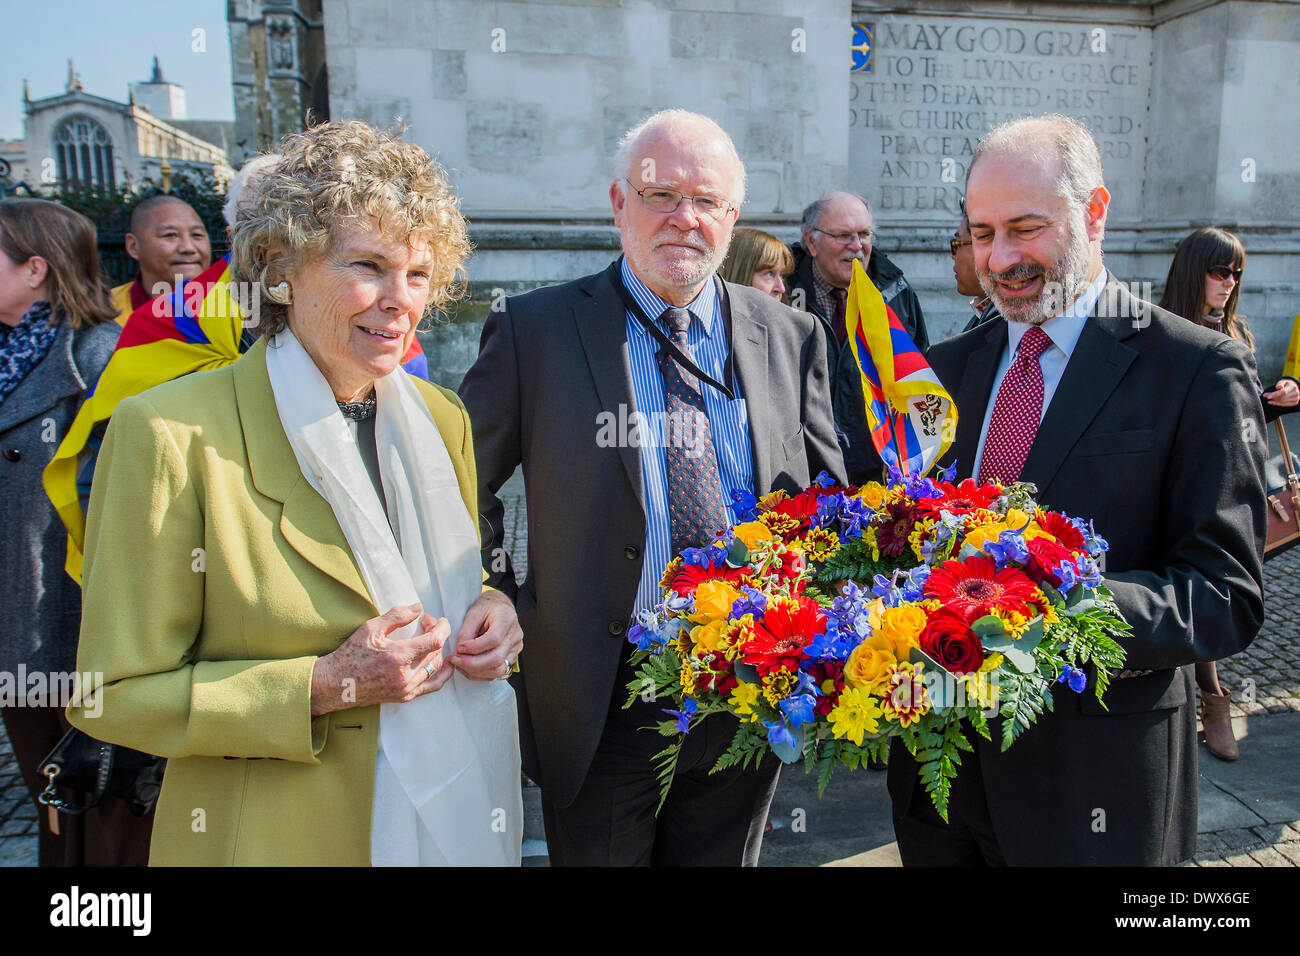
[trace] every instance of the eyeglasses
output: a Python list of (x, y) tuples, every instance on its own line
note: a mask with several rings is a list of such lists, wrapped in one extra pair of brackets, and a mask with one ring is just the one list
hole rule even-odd
[(1230, 277), (1239, 282), (1244, 270), (1240, 268), (1235, 269), (1227, 265), (1216, 265), (1208, 268), (1207, 272), (1209, 276), (1219, 281), (1226, 281)]
[(871, 229), (867, 229), (863, 231), (836, 233), (830, 232), (817, 228), (812, 231), (819, 232), (831, 239), (846, 245), (852, 242), (855, 237), (861, 245), (866, 246), (871, 240), (873, 234)]
[(699, 195), (687, 197), (679, 191), (666, 187), (654, 185), (639, 189), (629, 180), (625, 180), (639, 196), (646, 207), (656, 212), (665, 213), (674, 213), (685, 198), (689, 198), (696, 217), (715, 221), (736, 208), (717, 196)]
[(972, 244), (972, 240), (963, 240), (952, 238), (950, 241), (950, 251), (952, 256), (955, 257), (962, 246)]

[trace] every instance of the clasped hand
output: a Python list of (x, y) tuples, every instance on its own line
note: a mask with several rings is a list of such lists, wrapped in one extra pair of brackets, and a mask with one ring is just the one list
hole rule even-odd
[[(456, 653), (444, 659), (443, 646), (450, 633), (449, 621), (423, 613), (419, 604), (391, 608), (384, 614), (365, 622), (336, 650), (318, 659), (312, 673), (311, 710), (313, 717), (333, 711), (376, 704), (404, 702), (442, 688), (456, 668), (472, 680), (500, 679), (522, 649), (522, 634), (512, 602), (498, 591), (487, 591), (469, 608), (457, 636)], [(391, 637), (393, 633), (419, 618), (419, 633), (407, 639)]]

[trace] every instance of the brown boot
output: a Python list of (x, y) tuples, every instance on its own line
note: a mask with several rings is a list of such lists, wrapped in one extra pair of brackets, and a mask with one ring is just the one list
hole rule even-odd
[(1231, 691), (1223, 691), (1217, 696), (1201, 690), (1203, 705), (1202, 721), (1207, 749), (1215, 756), (1226, 761), (1236, 760), (1239, 754), (1230, 719), (1230, 709)]

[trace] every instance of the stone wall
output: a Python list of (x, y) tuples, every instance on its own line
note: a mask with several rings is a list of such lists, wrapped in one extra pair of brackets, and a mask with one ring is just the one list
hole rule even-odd
[[(656, 109), (677, 105), (712, 115), (732, 134), (749, 171), (749, 194), (740, 220), (793, 240), (801, 207), (827, 188), (854, 187), (874, 204), (879, 247), (901, 266), (919, 292), (934, 341), (962, 327), (967, 303), (954, 292), (948, 245), (970, 152), (984, 129), (1013, 116), (1059, 110), (1081, 118), (1097, 136), (1113, 201), (1104, 249), (1108, 266), (1123, 280), (1158, 298), (1176, 241), (1194, 226), (1214, 223), (1239, 233), (1249, 253), (1241, 307), (1253, 322), (1264, 376), (1277, 375), (1300, 298), (1300, 124), (1295, 121), (1300, 94), (1300, 5), (1292, 0), (1162, 0), (1157, 3), (930, 0), (909, 4), (839, 0), (715, 0), (475, 2), (471, 0), (373, 0), (362, 5), (323, 0), (331, 116), (388, 125), (400, 117), (412, 139), (439, 156), (458, 187), (478, 251), (470, 266), (472, 299), (424, 336), (441, 380), (454, 385), (476, 353), (478, 329), (495, 296), (576, 277), (603, 267), (618, 252), (607, 199), (615, 141), (622, 130)], [(852, 73), (853, 24), (871, 26), (871, 72)]]

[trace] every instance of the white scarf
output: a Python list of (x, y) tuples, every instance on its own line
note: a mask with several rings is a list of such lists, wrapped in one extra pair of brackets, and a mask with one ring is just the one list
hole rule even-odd
[[(452, 634), (443, 647), (445, 657), (454, 653), (455, 636), (468, 608), (482, 591), (479, 543), (473, 519), (466, 512), (449, 454), (422, 396), (401, 368), (376, 381), (376, 441), (387, 517), (361, 458), (353, 431), (339, 411), (328, 382), (295, 336), (288, 329), (268, 341), (267, 367), (280, 419), (304, 476), (332, 508), (379, 612), (419, 602), (426, 613), (449, 620)], [(441, 689), (406, 703), (381, 705), (371, 836), (372, 865), (520, 865), (522, 808), (516, 702), (513, 690), (506, 681), (474, 681), (457, 671)], [(408, 638), (418, 633), (418, 620), (391, 635)]]

